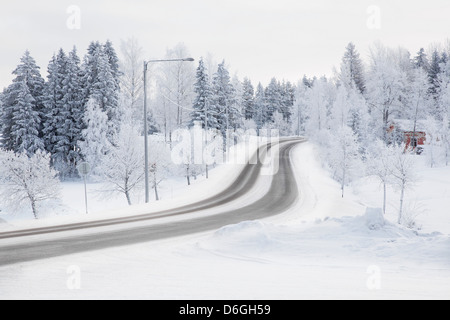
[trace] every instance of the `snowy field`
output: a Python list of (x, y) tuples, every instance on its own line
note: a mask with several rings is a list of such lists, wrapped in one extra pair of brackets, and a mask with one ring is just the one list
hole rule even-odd
[[(225, 227), (216, 231), (179, 238), (19, 264), (0, 268), (0, 299), (293, 299), (450, 299), (450, 285), (450, 167), (430, 169), (423, 163), (420, 170), (421, 180), (407, 196), (409, 206), (419, 214), (416, 219), (419, 230), (408, 230), (395, 224), (398, 195), (394, 189), (390, 195), (388, 213), (385, 218), (377, 215), (377, 210), (366, 211), (367, 207), (381, 207), (382, 191), (378, 181), (368, 178), (355, 182), (345, 199), (340, 198), (340, 186), (320, 167), (313, 145), (306, 143), (293, 150), (293, 160), (301, 194), (301, 198), (294, 208), (281, 215), (261, 221), (250, 221)], [(195, 198), (204, 195), (205, 190), (214, 190), (211, 185), (224, 184), (221, 179), (232, 179), (239, 171), (240, 166), (228, 167), (224, 165), (212, 172), (209, 182), (200, 177), (189, 189), (184, 180), (166, 182), (161, 189), (163, 201), (159, 204), (152, 204), (153, 208), (159, 208), (181, 200), (172, 199), (172, 195)], [(36, 223), (47, 224), (85, 218), (83, 185), (78, 183), (65, 183), (64, 190), (63, 218), (52, 216), (39, 222), (22, 222), (23, 216), (0, 216), (6, 223), (0, 224), (0, 230), (8, 230)], [(113, 208), (119, 216), (121, 207), (128, 210), (125, 199), (102, 200), (93, 196), (90, 200), (90, 216), (100, 217)], [(137, 206), (129, 211), (135, 213), (146, 206)], [(96, 185), (90, 185), (91, 194)]]

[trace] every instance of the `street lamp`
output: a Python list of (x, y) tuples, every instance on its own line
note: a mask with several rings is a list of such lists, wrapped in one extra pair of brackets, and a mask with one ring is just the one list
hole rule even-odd
[(192, 58), (186, 58), (184, 59), (174, 59), (152, 60), (144, 61), (144, 132), (145, 154), (145, 202), (148, 203), (149, 201), (149, 179), (148, 146), (148, 134), (147, 111), (147, 71), (149, 63), (170, 62), (192, 62), (196, 61)]

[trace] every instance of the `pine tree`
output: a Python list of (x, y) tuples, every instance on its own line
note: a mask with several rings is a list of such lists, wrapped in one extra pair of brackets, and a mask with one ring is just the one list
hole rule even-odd
[(289, 81), (285, 82), (283, 81), (281, 88), (282, 99), (281, 100), (281, 107), (279, 111), (280, 112), (282, 113), (283, 117), (286, 122), (290, 123), (291, 120), (292, 110), (294, 104), (295, 88)]
[(194, 86), (194, 90), (196, 94), (193, 106), (193, 110), (191, 113), (191, 118), (190, 127), (194, 126), (195, 122), (201, 122), (203, 129), (207, 123), (208, 129), (219, 129), (218, 116), (217, 112), (212, 108), (212, 91), (207, 70), (204, 63), (203, 58), (201, 58), (196, 73), (196, 82)]
[(122, 72), (120, 71), (119, 60), (119, 59), (111, 41), (107, 40), (103, 47), (104, 52), (107, 57), (111, 70), (111, 72), (116, 84), (116, 90), (119, 91), (120, 85), (120, 77), (122, 76)]
[(424, 48), (421, 48), (414, 59), (414, 64), (415, 68), (421, 68), (428, 73), (430, 66), (427, 55), (426, 54)]
[(213, 96), (212, 97), (212, 105), (218, 116), (218, 120), (219, 128), (224, 136), (229, 129), (237, 129), (239, 120), (241, 117), (239, 110), (237, 109), (233, 99), (234, 97), (234, 89), (232, 85), (229, 73), (225, 66), (225, 60), (218, 67), (217, 71), (214, 76), (212, 87)]
[(74, 48), (69, 54), (67, 62), (67, 73), (63, 81), (64, 91), (63, 101), (65, 108), (68, 112), (70, 116), (66, 119), (65, 126), (66, 134), (69, 139), (68, 152), (66, 159), (70, 169), (70, 175), (74, 175), (76, 166), (81, 158), (78, 148), (78, 143), (82, 138), (82, 130), (86, 127), (83, 119), (85, 111), (83, 101), (81, 79), (80, 58), (79, 60), (75, 46)]
[(242, 98), (243, 102), (243, 108), (246, 121), (247, 120), (255, 119), (256, 114), (254, 97), (255, 91), (254, 93), (254, 88), (251, 82), (248, 78), (245, 78), (243, 82), (243, 94)]
[(266, 108), (266, 104), (265, 91), (263, 86), (260, 82), (257, 87), (257, 89), (255, 95), (254, 107), (255, 111), (254, 119), (257, 126), (258, 136), (259, 134), (260, 129), (262, 129), (265, 123), (265, 119), (264, 114)]
[(273, 116), (276, 111), (282, 111), (282, 92), (281, 85), (277, 80), (273, 77), (271, 81), (265, 90), (265, 108), (263, 114), (263, 120), (264, 124), (269, 124), (273, 122)]
[(438, 79), (439, 75), (441, 72), (441, 58), (439, 52), (435, 49), (432, 54), (429, 71), (428, 70), (429, 84), (430, 84), (429, 91), (432, 96), (436, 99), (438, 95), (439, 89), (439, 84)]
[(62, 169), (63, 160), (66, 153), (61, 146), (68, 142), (63, 131), (65, 122), (68, 117), (64, 105), (63, 96), (64, 98), (64, 88), (63, 81), (67, 71), (67, 56), (61, 48), (57, 55), (53, 57), (48, 66), (48, 80), (45, 87), (44, 101), (45, 111), (43, 119), (43, 139), (45, 148), (52, 156), (52, 164), (58, 163), (58, 169)]
[[(40, 74), (38, 66), (27, 50), (21, 60), (21, 62), (13, 72), (15, 77), (12, 84), (4, 90), (2, 100), (1, 128), (2, 138), (1, 140), (3, 148), (10, 150), (16, 150), (23, 149), (24, 145), (22, 140), (17, 140), (18, 134), (22, 135), (24, 130), (29, 130), (28, 134), (37, 129), (36, 137), (40, 140), (33, 143), (36, 147), (30, 147), (29, 152), (34, 152), (31, 150), (41, 147), (42, 143), (41, 121), (44, 111), (43, 103), (44, 81)], [(31, 129), (22, 128), (26, 119), (20, 114), (19, 108), (23, 108), (32, 117), (29, 121), (33, 123)], [(19, 118), (22, 123), (17, 123)]]
[(38, 112), (36, 110), (36, 101), (32, 95), (27, 85), (25, 79), (22, 83), (20, 90), (17, 97), (16, 103), (13, 108), (12, 120), (13, 122), (11, 134), (11, 137), (15, 145), (13, 151), (17, 153), (26, 153), (31, 157), (36, 151), (44, 149), (44, 145), (42, 140), (39, 135), (41, 119)]
[(362, 61), (359, 54), (356, 49), (355, 45), (350, 42), (346, 48), (346, 51), (342, 60), (341, 67), (341, 71), (339, 77), (342, 83), (346, 86), (347, 90), (351, 88), (357, 88), (361, 94), (365, 93), (366, 88), (365, 83), (363, 65)]
[(89, 100), (91, 96), (92, 89), (95, 82), (98, 77), (98, 58), (95, 53), (102, 49), (102, 45), (98, 42), (91, 42), (88, 48), (87, 53), (84, 57), (82, 68), (82, 76), (83, 98), (83, 105), (86, 105)]

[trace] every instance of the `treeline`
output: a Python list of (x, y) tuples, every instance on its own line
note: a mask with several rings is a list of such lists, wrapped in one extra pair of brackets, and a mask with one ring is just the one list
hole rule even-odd
[[(426, 152), (431, 164), (449, 163), (450, 155), (450, 64), (448, 48), (434, 49), (428, 52), (421, 48), (413, 57), (406, 49), (391, 49), (378, 44), (372, 47), (367, 61), (363, 61), (352, 42), (345, 49), (341, 64), (332, 77), (304, 77), (295, 84), (274, 78), (265, 86), (259, 82), (256, 86), (247, 78), (240, 80), (237, 75), (231, 75), (225, 62), (217, 63), (209, 55), (195, 63), (181, 62), (150, 64), (148, 76), (149, 130), (146, 134), (158, 134), (165, 145), (153, 145), (150, 149), (153, 179), (152, 184), (157, 199), (157, 185), (168, 175), (199, 175), (203, 169), (176, 170), (169, 164), (173, 132), (180, 128), (188, 128), (197, 123), (223, 134), (252, 129), (259, 133), (261, 129), (278, 129), (281, 135), (305, 135), (322, 146), (335, 175), (342, 184), (342, 190), (350, 178), (353, 160), (364, 160), (375, 154), (371, 147), (377, 139), (385, 146), (402, 144), (403, 140), (399, 125), (400, 121), (407, 121), (411, 131), (426, 126), (427, 142)], [(85, 160), (92, 165), (92, 175), (110, 184), (108, 190), (124, 193), (131, 205), (131, 192), (142, 188), (143, 172), (143, 152), (139, 137), (143, 135), (143, 74), (144, 50), (134, 38), (120, 44), (120, 60), (111, 42), (91, 42), (82, 60), (75, 49), (68, 53), (61, 49), (49, 60), (46, 80), (41, 75), (40, 69), (27, 50), (13, 73), (15, 77), (12, 82), (0, 95), (0, 115), (1, 147), (6, 153), (4, 159), (14, 159), (13, 154), (48, 161), (60, 178), (77, 177), (76, 165)], [(184, 43), (167, 50), (164, 59), (181, 59), (191, 56)]]
[(104, 43), (92, 42), (81, 63), (75, 47), (69, 54), (61, 49), (53, 56), (48, 65), (46, 81), (41, 75), (40, 68), (27, 50), (13, 73), (15, 77), (12, 84), (5, 89), (1, 95), (1, 111), (0, 118), (1, 144), (2, 148), (19, 154), (24, 153), (31, 157), (39, 150), (50, 153), (52, 166), (58, 170), (62, 176), (72, 176), (76, 174), (76, 165), (83, 157), (79, 142), (84, 140), (82, 131), (87, 128), (88, 124), (85, 117), (87, 104), (90, 99), (94, 99), (108, 116), (109, 124), (108, 136), (111, 136), (116, 128), (115, 124), (118, 120), (120, 81), (119, 60), (111, 41)]

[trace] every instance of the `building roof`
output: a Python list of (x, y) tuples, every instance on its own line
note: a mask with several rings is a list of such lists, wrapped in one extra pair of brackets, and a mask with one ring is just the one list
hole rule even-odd
[[(406, 132), (410, 132), (414, 131), (414, 121), (410, 120), (402, 119), (395, 119), (391, 122), (393, 122), (394, 126), (398, 128), (400, 130)], [(416, 132), (427, 132), (427, 128), (426, 124), (424, 120), (418, 120), (416, 124)]]

